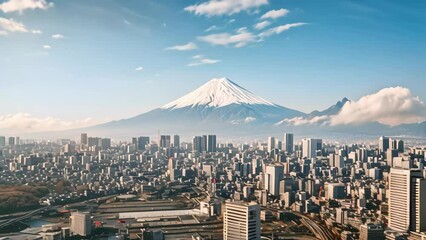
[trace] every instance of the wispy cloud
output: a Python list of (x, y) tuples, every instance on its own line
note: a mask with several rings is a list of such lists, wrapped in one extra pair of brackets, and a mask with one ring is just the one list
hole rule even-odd
[(27, 133), (30, 132), (38, 132), (59, 130), (63, 130), (90, 126), (100, 123), (93, 118), (88, 118), (81, 120), (77, 120), (71, 121), (63, 120), (56, 118), (48, 117), (42, 118), (33, 116), (27, 113), (19, 113), (15, 114), (11, 114), (0, 116), (0, 130), (6, 130), (10, 132), (20, 133), (23, 132)]
[(61, 34), (53, 34), (51, 37), (54, 39), (58, 40), (66, 38), (65, 37), (65, 36)]
[(269, 37), (275, 34), (279, 34), (292, 28), (302, 26), (308, 24), (306, 23), (290, 23), (292, 24), (287, 24), (272, 28), (269, 29), (259, 34), (259, 37), (263, 38), (265, 37)]
[(135, 71), (142, 71), (145, 69), (141, 66), (140, 66), (136, 68), (135, 67)]
[(53, 6), (52, 2), (48, 3), (47, 1), (43, 0), (9, 0), (0, 4), (0, 10), (4, 12), (5, 13), (13, 12), (17, 12), (21, 13), (25, 10), (29, 9), (33, 10), (36, 9), (40, 9), (45, 10)]
[(282, 9), (274, 10), (269, 11), (261, 16), (261, 19), (274, 19), (282, 17), (288, 14), (290, 11), (286, 9), (280, 8)]
[(263, 21), (261, 22), (260, 22), (254, 25), (254, 28), (258, 30), (260, 30), (270, 25), (272, 23), (268, 21)]
[(192, 57), (193, 60), (195, 60), (187, 65), (187, 66), (191, 67), (196, 66), (208, 64), (214, 64), (220, 62), (220, 60), (218, 60), (206, 58), (202, 55), (196, 55)]
[(43, 48), (44, 49), (48, 50), (52, 48), (50, 45), (44, 45)]
[(28, 31), (24, 25), (25, 24), (23, 24), (12, 19), (1, 18), (0, 16), (0, 30), (6, 32), (3, 34), (7, 35), (8, 32), (28, 32)]
[(198, 47), (195, 43), (191, 42), (188, 43), (183, 45), (178, 45), (165, 48), (165, 50), (171, 50), (182, 51), (186, 51), (198, 49)]
[(209, 32), (217, 29), (219, 28), (215, 25), (214, 25), (210, 27), (205, 30), (205, 32)]
[(239, 48), (237, 47), (242, 47), (247, 45), (248, 44), (256, 41), (256, 36), (250, 32), (245, 28), (241, 28), (237, 30), (235, 34), (226, 33), (212, 34), (198, 37), (199, 40), (209, 43), (213, 45), (219, 45), (226, 46), (230, 45)]
[(198, 4), (192, 5), (185, 8), (186, 11), (193, 13), (197, 15), (205, 15), (211, 17), (211, 16), (230, 15), (238, 13), (242, 11), (246, 11), (268, 4), (268, 0), (211, 0)]

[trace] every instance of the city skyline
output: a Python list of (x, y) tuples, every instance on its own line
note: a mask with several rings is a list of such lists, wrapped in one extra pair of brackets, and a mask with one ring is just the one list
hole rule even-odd
[[(232, 1), (222, 1), (230, 3), (217, 8), (212, 1), (186, 1), (167, 3), (156, 1), (103, 1), (102, 5), (95, 2), (26, 0), (20, 5), (13, 0), (0, 1), (0, 37), (1, 65), (0, 124), (9, 116), (15, 117), (13, 121), (25, 119), (25, 125), (37, 121), (52, 122), (55, 128), (62, 129), (93, 125), (97, 123), (131, 117), (163, 105), (175, 99), (212, 78), (226, 76), (272, 102), (307, 113), (327, 108), (344, 97), (357, 102), (362, 96), (374, 94), (390, 87), (402, 86), (404, 91), (391, 92), (403, 99), (425, 99), (424, 92), (418, 86), (423, 83), (425, 42), (425, 18), (421, 10), (425, 3), (366, 2), (338, 1), (327, 3), (315, 3), (300, 1), (283, 2), (260, 0), (234, 6)], [(424, 119), (424, 104), (417, 108), (420, 117)]]

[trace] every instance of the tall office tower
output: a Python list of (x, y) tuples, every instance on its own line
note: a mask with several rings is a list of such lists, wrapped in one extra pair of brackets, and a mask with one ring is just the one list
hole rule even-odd
[(384, 240), (385, 238), (384, 229), (382, 225), (369, 224), (365, 224), (360, 226), (360, 232), (359, 239), (362, 240)]
[(260, 206), (256, 203), (252, 202), (248, 203), (242, 202), (226, 202), (225, 207), (223, 225), (223, 240), (260, 240)]
[(389, 176), (389, 188), (390, 192), (389, 199), (389, 228), (397, 231), (404, 232), (410, 231), (421, 232), (426, 231), (426, 181), (423, 177), (423, 174), (421, 170), (413, 169), (391, 168)]
[(207, 151), (207, 137), (208, 136), (205, 135), (201, 136), (201, 149), (200, 153), (201, 152)]
[(132, 137), (132, 144), (136, 146), (138, 145), (138, 139), (136, 137)]
[(161, 135), (160, 138), (160, 147), (167, 148), (169, 148), (171, 145), (171, 139), (170, 135)]
[(391, 149), (389, 148), (386, 152), (386, 158), (388, 166), (392, 167), (394, 166), (393, 161), (394, 158), (397, 157), (398, 157), (398, 150), (396, 149)]
[(294, 153), (293, 152), (293, 144), (294, 138), (293, 134), (289, 133), (285, 133), (284, 135), (283, 142), (283, 150), (290, 154)]
[(16, 145), (20, 145), (20, 137), (15, 137), (15, 143)]
[(275, 138), (273, 137), (268, 137), (268, 147), (267, 151), (270, 152), (275, 148)]
[(88, 142), (88, 137), (87, 133), (81, 133), (81, 139), (80, 143), (83, 145), (87, 146)]
[(404, 151), (404, 141), (402, 140), (398, 140), (397, 143), (397, 148), (398, 152), (399, 152), (403, 153)]
[(309, 139), (303, 139), (302, 142), (302, 157), (308, 158), (308, 159), (317, 157), (317, 150), (321, 150), (322, 148), (322, 140), (320, 139), (313, 139), (307, 138)]
[(381, 154), (386, 153), (386, 152), (389, 147), (389, 138), (384, 136), (381, 136), (379, 139), (379, 153)]
[(280, 181), (282, 180), (284, 173), (284, 166), (282, 165), (275, 164), (273, 165), (267, 165), (266, 167), (265, 180), (265, 187), (268, 191), (271, 194), (277, 196), (279, 195), (280, 185)]
[(4, 136), (0, 136), (0, 148), (2, 148), (6, 146), (6, 137)]
[(107, 150), (111, 148), (111, 139), (109, 138), (102, 138), (101, 141), (101, 146), (102, 150)]
[(9, 141), (8, 142), (9, 146), (14, 146), (15, 144), (15, 137), (9, 137)]
[(150, 142), (150, 138), (145, 136), (140, 136), (138, 139), (138, 149), (139, 151), (143, 151), (146, 150), (146, 144), (147, 146)]
[(75, 212), (70, 217), (70, 230), (73, 235), (88, 236), (92, 234), (92, 226), (91, 217), (90, 215), (85, 213)]
[(180, 148), (180, 136), (178, 135), (174, 135), (173, 138), (173, 147), (178, 148)]
[(216, 152), (216, 135), (208, 135), (207, 140), (207, 152), (213, 153), (211, 152)]
[(202, 152), (201, 149), (202, 149), (201, 147), (202, 141), (202, 137), (198, 136), (194, 136), (193, 138), (192, 145), (192, 150), (196, 152)]

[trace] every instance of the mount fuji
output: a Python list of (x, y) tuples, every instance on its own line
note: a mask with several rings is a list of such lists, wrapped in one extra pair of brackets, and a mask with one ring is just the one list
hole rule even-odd
[(305, 116), (306, 114), (299, 111), (284, 107), (261, 98), (230, 80), (226, 78), (215, 78), (193, 91), (176, 100), (150, 111), (131, 118), (111, 122), (88, 128), (87, 132), (107, 132), (110, 134), (134, 134), (141, 132), (152, 134), (159, 130), (162, 132), (183, 132), (188, 133), (204, 131), (215, 132), (234, 132), (254, 130), (254, 126), (270, 126), (284, 118), (290, 118), (298, 116)]

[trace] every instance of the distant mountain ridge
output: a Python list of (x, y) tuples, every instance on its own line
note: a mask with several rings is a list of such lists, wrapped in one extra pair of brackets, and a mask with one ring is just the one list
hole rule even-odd
[(313, 134), (386, 134), (399, 134), (426, 135), (426, 122), (420, 123), (407, 124), (391, 127), (377, 122), (373, 122), (360, 125), (342, 125), (332, 126), (325, 124), (310, 124), (298, 125), (291, 123), (292, 119), (308, 121), (326, 119), (330, 116), (338, 114), (346, 103), (351, 102), (346, 97), (323, 111), (314, 111), (308, 114), (273, 103), (257, 96), (248, 90), (226, 78), (215, 78), (189, 93), (169, 103), (148, 112), (130, 118), (114, 121), (83, 129), (71, 130), (75, 132), (87, 132), (91, 134), (114, 136), (136, 136), (140, 134), (156, 134), (159, 130), (163, 133), (177, 133), (191, 135), (202, 133), (214, 133), (231, 136), (266, 135), (287, 131), (308, 135)]

